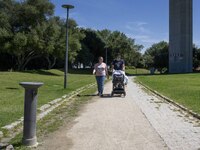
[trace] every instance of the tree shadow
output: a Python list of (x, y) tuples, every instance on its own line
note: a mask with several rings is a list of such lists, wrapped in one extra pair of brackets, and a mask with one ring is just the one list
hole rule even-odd
[(21, 72), (27, 73), (36, 74), (45, 75), (58, 76), (62, 76), (62, 75), (50, 72), (46, 70), (29, 70), (27, 71), (23, 71)]
[(153, 74), (134, 74), (126, 73), (127, 76), (149, 76)]
[[(53, 73), (47, 70), (25, 70), (27, 71), (21, 71), (24, 73), (38, 74), (43, 75), (60, 76), (63, 76), (63, 74), (61, 74)], [(88, 68), (86, 69), (70, 69), (69, 68), (68, 73), (73, 74), (92, 75), (92, 71), (93, 69)], [(56, 69), (58, 70), (64, 73), (64, 69)]]
[(11, 87), (6, 87), (6, 89), (15, 90), (19, 90), (19, 88)]
[[(92, 70), (94, 69), (88, 68), (86, 69), (70, 69), (69, 68), (68, 73), (73, 74), (81, 74), (84, 75), (82, 74), (87, 75), (92, 75)], [(58, 69), (63, 72), (64, 72), (64, 69)]]

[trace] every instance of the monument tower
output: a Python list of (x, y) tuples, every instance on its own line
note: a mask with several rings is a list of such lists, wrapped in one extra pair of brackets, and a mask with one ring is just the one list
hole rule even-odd
[(193, 40), (192, 41), (193, 33), (192, 21), (193, 23), (192, 14), (193, 9), (192, 7), (193, 1), (191, 0), (169, 0), (169, 73), (185, 73), (192, 72), (192, 52)]

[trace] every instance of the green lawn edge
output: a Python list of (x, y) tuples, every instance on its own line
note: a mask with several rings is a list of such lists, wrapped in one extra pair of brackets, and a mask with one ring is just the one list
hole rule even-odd
[(134, 80), (138, 81), (152, 89), (169, 98), (192, 111), (198, 114), (200, 114), (200, 74), (196, 73), (193, 73), (189, 74), (180, 74), (160, 75), (154, 75), (140, 76), (136, 77), (136, 79)]

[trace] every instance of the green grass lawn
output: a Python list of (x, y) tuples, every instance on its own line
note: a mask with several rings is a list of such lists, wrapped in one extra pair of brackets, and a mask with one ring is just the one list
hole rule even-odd
[(38, 97), (38, 107), (53, 100), (53, 99), (58, 98), (76, 89), (91, 83), (95, 83), (95, 79), (93, 75), (88, 74), (92, 72), (84, 71), (79, 71), (81, 70), (72, 71), (68, 75), (68, 84), (67, 89), (63, 89), (63, 72), (59, 70), (48, 70), (50, 71), (42, 70), (37, 70), (39, 71), (16, 72), (0, 72), (0, 127), (4, 126), (18, 119), (23, 116), (24, 96), (24, 90), (19, 84), (19, 82), (26, 81), (32, 81), (43, 82), (44, 84), (43, 86), (39, 88)]
[(166, 75), (140, 76), (136, 78), (137, 81), (141, 81), (144, 84), (151, 88), (168, 97), (172, 99), (182, 105), (194, 111), (195, 112), (200, 114), (200, 74), (194, 73), (192, 74), (182, 74)]
[(146, 74), (150, 74), (150, 71), (146, 69), (141, 68), (138, 68), (134, 69), (126, 69), (126, 74), (129, 75), (139, 75)]

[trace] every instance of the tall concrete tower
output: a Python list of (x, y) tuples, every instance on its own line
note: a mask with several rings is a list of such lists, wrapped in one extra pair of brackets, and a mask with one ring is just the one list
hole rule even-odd
[(193, 9), (192, 4), (193, 4), (193, 0), (169, 0), (169, 73), (185, 73), (192, 72), (192, 52), (193, 38), (192, 40), (193, 34), (193, 30), (192, 23), (193, 25), (192, 13)]

